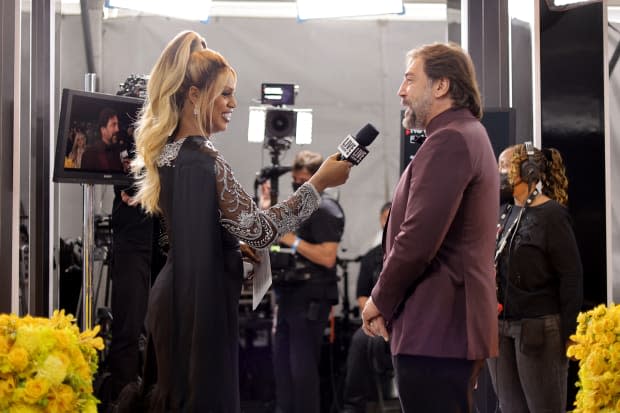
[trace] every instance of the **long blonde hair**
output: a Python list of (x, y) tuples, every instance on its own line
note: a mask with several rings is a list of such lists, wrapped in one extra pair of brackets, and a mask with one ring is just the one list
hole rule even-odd
[(84, 152), (86, 144), (86, 136), (84, 132), (80, 129), (76, 129), (74, 132), (74, 139), (71, 151), (68, 158), (72, 160), (76, 168), (81, 168), (81, 162), (82, 156)]
[(147, 98), (139, 117), (135, 132), (136, 158), (132, 163), (132, 171), (136, 177), (138, 190), (136, 199), (148, 213), (160, 212), (159, 206), (160, 182), (157, 166), (157, 160), (169, 137), (173, 135), (179, 124), (181, 112), (191, 85), (196, 87), (202, 92), (198, 106), (202, 112), (198, 119), (200, 129), (206, 137), (207, 131), (213, 128), (206, 126), (206, 120), (211, 121), (214, 101), (224, 88), (229, 75), (236, 77), (234, 71), (220, 54), (206, 48), (206, 42), (197, 32), (185, 31), (179, 34), (166, 46), (152, 70), (147, 87)]

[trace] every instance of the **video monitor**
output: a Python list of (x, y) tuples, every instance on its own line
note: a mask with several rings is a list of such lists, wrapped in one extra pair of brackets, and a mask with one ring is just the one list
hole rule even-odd
[(274, 106), (290, 105), (294, 105), (295, 101), (295, 90), (296, 86), (294, 84), (272, 83), (261, 83), (261, 104), (270, 104)]
[(54, 182), (98, 184), (129, 184), (132, 180), (128, 173), (130, 161), (134, 146), (133, 134), (134, 126), (143, 103), (143, 99), (67, 89), (63, 89), (56, 147), (53, 178)]

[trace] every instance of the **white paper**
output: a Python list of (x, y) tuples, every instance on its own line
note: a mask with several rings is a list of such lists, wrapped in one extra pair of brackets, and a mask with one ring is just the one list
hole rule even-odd
[(272, 283), (272, 278), (270, 261), (269, 250), (267, 249), (262, 249), (258, 250), (255, 250), (260, 259), (260, 263), (255, 263), (253, 269), (254, 269), (253, 284), (253, 296), (252, 303), (253, 310), (255, 310), (262, 300)]

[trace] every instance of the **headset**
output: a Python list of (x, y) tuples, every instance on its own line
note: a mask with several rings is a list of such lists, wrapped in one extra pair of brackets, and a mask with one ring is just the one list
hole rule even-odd
[(528, 158), (521, 163), (520, 168), (520, 176), (522, 180), (526, 182), (528, 186), (532, 186), (536, 184), (541, 178), (540, 170), (534, 159), (535, 152), (534, 151), (534, 147), (531, 141), (529, 141), (524, 144)]

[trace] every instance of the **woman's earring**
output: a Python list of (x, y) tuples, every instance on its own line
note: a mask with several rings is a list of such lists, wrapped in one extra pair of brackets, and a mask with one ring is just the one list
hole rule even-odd
[(199, 113), (199, 109), (197, 105), (195, 105), (193, 111), (194, 116), (198, 117)]

